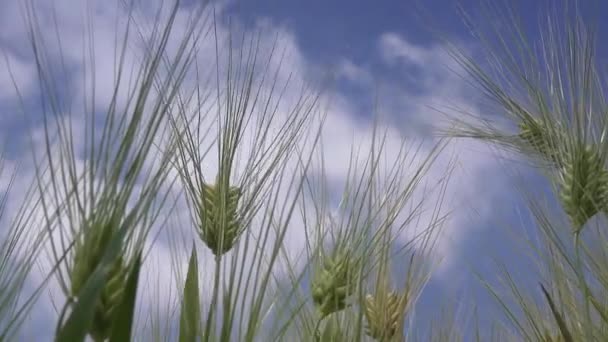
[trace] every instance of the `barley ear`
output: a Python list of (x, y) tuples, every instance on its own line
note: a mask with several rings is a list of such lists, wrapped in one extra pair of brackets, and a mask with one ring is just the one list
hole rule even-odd
[(77, 297), (85, 283), (89, 278), (101, 260), (106, 247), (113, 234), (114, 228), (111, 224), (100, 224), (91, 219), (91, 225), (82, 231), (82, 237), (76, 241), (74, 248), (73, 261), (70, 271), (71, 297)]
[[(97, 340), (106, 340), (110, 332), (104, 337), (97, 336), (98, 331), (103, 329), (99, 322), (99, 311), (103, 304), (109, 302), (121, 305), (121, 298), (125, 288), (118, 285), (125, 283), (124, 278), (126, 273), (122, 261), (122, 254), (124, 250), (124, 241), (127, 234), (127, 226), (123, 226), (118, 229), (114, 230), (112, 225), (92, 225), (92, 227), (103, 228), (91, 231), (85, 231), (85, 243), (76, 244), (75, 261), (74, 267), (70, 269), (70, 276), (72, 280), (72, 291), (78, 291), (71, 293), (66, 308), (71, 305), (71, 314), (65, 322), (60, 319), (58, 323), (62, 327), (58, 327), (55, 340), (61, 342), (73, 342), (84, 341), (88, 333)], [(92, 242), (104, 241), (103, 246), (90, 244)], [(90, 265), (89, 270), (81, 265)], [(78, 284), (74, 288), (74, 281)], [(104, 239), (94, 238), (100, 236)], [(86, 252), (93, 252), (91, 255)]]
[(128, 269), (121, 256), (119, 257), (108, 274), (108, 278), (97, 304), (93, 321), (89, 333), (97, 341), (103, 341), (109, 338), (112, 330), (113, 318), (117, 311), (118, 307), (122, 301), (125, 289), (128, 273)]
[(353, 282), (353, 272), (354, 264), (348, 251), (341, 248), (334, 252), (333, 256), (325, 256), (321, 268), (317, 273), (312, 285), (312, 295), (313, 301), (320, 314), (321, 319), (333, 313), (340, 311), (347, 307), (346, 300), (352, 294), (354, 289)]
[(389, 341), (395, 337), (399, 330), (400, 324), (404, 318), (405, 314), (405, 309), (407, 305), (407, 295), (400, 295), (393, 291), (389, 292), (382, 291), (373, 296), (369, 294), (365, 296), (364, 307), (364, 313), (367, 321), (366, 332), (367, 335), (378, 341)]
[[(116, 235), (116, 228), (111, 219), (106, 225), (95, 222), (81, 233), (85, 236), (76, 244), (73, 259), (73, 266), (70, 271), (71, 293), (71, 298), (79, 298), (84, 285), (91, 277), (96, 268), (101, 264), (104, 253), (110, 242)], [(96, 302), (93, 319), (89, 328), (88, 332), (96, 341), (103, 341), (110, 337), (113, 319), (116, 309), (120, 305), (124, 293), (129, 270), (122, 255), (118, 255), (110, 266), (104, 285)]]
[(228, 251), (233, 247), (242, 231), (238, 217), (238, 205), (241, 195), (241, 191), (239, 187), (228, 187), (227, 192), (221, 182), (217, 181), (215, 185), (203, 184), (202, 195), (202, 201), (200, 204), (200, 223), (199, 236), (216, 256), (222, 255)]
[(593, 146), (589, 145), (584, 146), (580, 145), (568, 153), (563, 167), (560, 174), (560, 178), (561, 187), (559, 196), (563, 207), (572, 222), (575, 233), (578, 233), (586, 222), (593, 216), (606, 207), (608, 177), (608, 173), (603, 167), (603, 163), (599, 154)]
[(400, 340), (404, 321), (411, 296), (414, 255), (411, 256), (408, 270), (406, 278), (406, 283), (402, 293), (391, 290), (389, 283), (390, 274), (388, 252), (389, 243), (382, 251), (381, 260), (375, 286), (375, 294), (367, 294), (362, 304), (366, 321), (365, 331), (366, 335), (377, 341), (383, 341), (383, 342)]

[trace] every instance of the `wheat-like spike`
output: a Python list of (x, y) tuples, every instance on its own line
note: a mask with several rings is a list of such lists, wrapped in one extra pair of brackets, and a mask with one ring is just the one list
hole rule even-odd
[(375, 297), (370, 294), (366, 295), (364, 303), (364, 312), (367, 320), (367, 324), (365, 331), (368, 336), (379, 341), (384, 341), (388, 339), (392, 339), (396, 334), (400, 325), (400, 321), (404, 319), (407, 300), (406, 295), (400, 295), (393, 291), (382, 293), (378, 292)]
[[(113, 224), (93, 224), (83, 232), (84, 236), (83, 241), (79, 241), (75, 246), (75, 251), (73, 257), (73, 265), (70, 270), (71, 290), (70, 296), (74, 298), (78, 298), (79, 292), (101, 261), (105, 250), (116, 229)], [(108, 278), (99, 301), (97, 302), (93, 321), (89, 330), (89, 334), (97, 340), (103, 340), (108, 339), (111, 331), (111, 323), (115, 309), (122, 299), (125, 288), (127, 274), (126, 267), (123, 257), (119, 257), (113, 265), (109, 273)]]
[(332, 257), (326, 255), (322, 263), (322, 269), (317, 272), (317, 276), (312, 284), (312, 295), (313, 301), (322, 316), (323, 317), (342, 310), (346, 307), (346, 301), (353, 291), (352, 261), (350, 259), (349, 253), (342, 251), (337, 253)]
[(366, 335), (375, 338), (377, 334), (376, 330), (371, 326), (370, 322), (373, 322), (379, 315), (378, 309), (376, 306), (376, 302), (373, 296), (368, 293), (365, 298), (364, 307), (364, 312), (366, 319), (368, 323), (365, 329)]
[[(203, 184), (201, 209), (201, 222), (199, 232), (200, 237), (216, 256), (224, 254), (232, 248), (236, 242), (242, 231), (238, 218), (238, 205), (241, 195), (240, 187), (229, 187), (227, 194), (223, 194), (223, 186)], [(220, 210), (223, 206), (224, 211)]]
[(537, 120), (520, 122), (520, 137), (529, 144), (537, 152), (561, 168), (561, 187), (560, 198), (565, 211), (569, 217), (577, 233), (585, 223), (600, 210), (608, 211), (608, 172), (604, 169), (602, 160), (596, 148), (591, 145), (578, 146), (564, 155), (559, 152), (564, 150), (557, 146), (557, 139), (550, 139), (543, 124)]
[(560, 198), (564, 209), (573, 224), (575, 232), (579, 232), (587, 221), (598, 212), (606, 207), (608, 193), (607, 188), (608, 172), (604, 169), (602, 160), (596, 149), (591, 145), (585, 145), (577, 148), (571, 151), (565, 161), (561, 174), (561, 185)]
[(91, 336), (97, 341), (102, 341), (108, 339), (110, 336), (112, 326), (111, 324), (117, 307), (121, 302), (125, 289), (128, 273), (127, 268), (122, 258), (119, 258), (113, 267), (109, 275), (108, 281), (102, 292), (101, 298), (97, 304), (93, 321), (91, 325), (90, 332)]
[(112, 236), (115, 228), (110, 224), (101, 225), (94, 224), (83, 232), (83, 240), (77, 240), (75, 247), (72, 266), (70, 270), (71, 297), (77, 297), (82, 287), (93, 272), (101, 260), (106, 247)]

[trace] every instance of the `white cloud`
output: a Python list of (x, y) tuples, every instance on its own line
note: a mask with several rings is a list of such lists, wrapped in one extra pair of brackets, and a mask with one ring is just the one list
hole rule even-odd
[[(395, 73), (382, 87), (381, 100), (383, 108), (394, 124), (407, 136), (432, 136), (447, 128), (451, 117), (468, 122), (484, 118), (476, 104), (480, 96), (468, 85), (462, 69), (448, 54), (446, 49), (439, 45), (419, 46), (410, 43), (403, 37), (395, 33), (386, 33), (380, 37), (378, 46), (380, 55)], [(508, 180), (498, 157), (490, 146), (480, 141), (465, 139), (457, 139), (449, 142), (446, 149), (432, 166), (428, 176), (429, 180), (439, 179), (444, 174), (451, 157), (456, 155), (457, 163), (445, 194), (445, 209), (451, 212), (449, 220), (438, 243), (437, 254), (445, 258), (441, 267), (434, 275), (439, 277), (452, 267), (459, 267), (453, 264), (454, 258), (469, 235), (475, 233), (477, 220), (484, 220), (491, 216), (496, 208), (496, 202), (508, 189)], [(399, 83), (398, 78), (408, 79), (411, 66), (415, 66), (418, 72), (413, 82), (414, 86)], [(516, 160), (517, 155), (501, 155)], [(506, 121), (497, 121), (497, 125), (507, 125)], [(428, 203), (436, 203), (437, 198), (433, 197)], [(468, 113), (466, 118), (461, 113)], [(473, 216), (472, 209), (476, 212)]]
[(352, 83), (363, 86), (370, 86), (374, 79), (371, 72), (362, 67), (357, 65), (350, 60), (345, 58), (339, 63), (337, 72), (339, 76)]
[(429, 62), (429, 59), (435, 59), (433, 52), (423, 47), (415, 46), (395, 33), (385, 33), (380, 38), (380, 44), (381, 54), (385, 62), (394, 65), (400, 63), (411, 63), (419, 65), (424, 65)]

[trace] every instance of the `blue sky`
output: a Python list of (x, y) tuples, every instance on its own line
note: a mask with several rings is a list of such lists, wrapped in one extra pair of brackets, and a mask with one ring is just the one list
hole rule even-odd
[[(469, 34), (456, 10), (456, 2), (444, 0), (416, 1), (381, 0), (375, 1), (230, 1), (222, 3), (222, 15), (229, 15), (239, 24), (251, 30), (262, 22), (265, 28), (282, 34), (282, 43), (291, 51), (287, 63), (298, 78), (321, 77), (324, 69), (336, 72), (335, 102), (328, 121), (329, 180), (339, 183), (344, 177), (344, 155), (354, 140), (363, 144), (370, 130), (369, 119), (376, 102), (387, 119), (387, 124), (394, 133), (415, 138), (431, 138), (434, 131), (444, 125), (442, 116), (427, 106), (455, 106), (466, 108), (480, 118), (484, 117), (478, 93), (467, 86), (466, 81), (449, 70), (459, 68), (445, 51), (441, 41), (428, 32), (429, 25), (440, 30), (455, 42), (475, 53), (479, 47)], [(451, 300), (462, 301), (464, 311), (474, 302), (482, 312), (492, 312), (496, 307), (468, 269), (472, 267), (491, 280), (496, 280), (490, 256), (507, 261), (523, 280), (534, 286), (531, 270), (504, 226), (498, 226), (505, 222), (517, 225), (520, 218), (517, 208), (524, 209), (520, 196), (514, 189), (513, 182), (517, 181), (499, 159), (485, 145), (471, 141), (458, 141), (451, 144), (428, 177), (439, 177), (449, 158), (449, 153), (457, 153), (460, 162), (448, 192), (448, 203), (451, 209), (457, 209), (438, 248), (446, 260), (426, 288), (418, 304), (416, 321), (423, 322), (437, 315), (437, 306)], [(0, 14), (0, 51), (7, 58), (0, 63), (0, 136), (2, 140), (24, 138), (23, 126), (18, 111), (19, 105), (4, 63), (8, 60), (24, 98), (35, 98), (37, 93), (33, 67), (18, 10), (19, 0), (8, 0)], [(69, 69), (72, 74), (61, 91), (68, 100), (82, 95), (75, 81), (82, 72), (78, 60), (80, 35), (66, 35), (64, 42), (69, 49), (74, 47), (68, 54)], [(537, 36), (538, 17), (547, 12), (550, 1), (517, 1), (516, 7), (524, 20), (530, 37)], [(71, 6), (68, 1), (57, 1), (56, 9), (60, 19), (60, 29), (76, 32), (83, 27), (78, 6)], [(112, 33), (111, 20), (116, 13), (105, 7), (104, 2), (90, 0), (99, 10), (95, 12), (95, 28), (100, 34), (99, 44), (107, 44)], [(608, 3), (591, 4), (585, 1), (582, 14), (608, 13)], [(523, 166), (516, 170), (525, 175), (527, 181), (537, 183), (539, 191), (546, 189), (541, 178)], [(465, 11), (478, 16), (479, 0), (465, 0), (460, 2)], [(41, 321), (53, 314), (51, 308), (41, 306), (33, 316)], [(101, 45), (99, 69), (107, 72), (109, 60), (103, 60), (106, 46)], [(15, 163), (24, 153), (11, 144), (11, 157)], [(108, 90), (107, 79), (100, 73), (100, 94)], [(608, 55), (608, 48), (600, 48), (600, 60)], [(606, 32), (605, 23), (601, 23), (599, 33)], [(25, 179), (32, 171), (27, 169), (21, 176)], [(161, 258), (169, 252), (163, 249), (157, 257)], [(483, 315), (484, 319), (491, 320), (491, 315)]]

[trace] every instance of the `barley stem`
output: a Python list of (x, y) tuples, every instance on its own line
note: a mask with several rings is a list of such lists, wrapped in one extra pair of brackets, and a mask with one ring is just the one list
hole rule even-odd
[(211, 336), (212, 332), (212, 327), (214, 324), (214, 316), (216, 308), (219, 289), (220, 277), (221, 264), (221, 260), (222, 256), (220, 254), (215, 256), (215, 267), (214, 282), (212, 294), (211, 303), (209, 309), (208, 316), (205, 328), (205, 333), (204, 335), (205, 341), (210, 341)]

